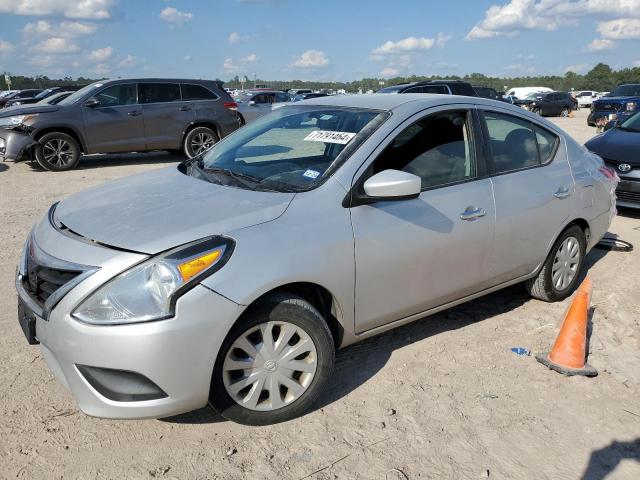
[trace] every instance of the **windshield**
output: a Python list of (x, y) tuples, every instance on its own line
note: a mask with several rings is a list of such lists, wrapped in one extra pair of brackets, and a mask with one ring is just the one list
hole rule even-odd
[(319, 184), (337, 168), (386, 117), (382, 112), (362, 109), (305, 105), (283, 107), (242, 128), (207, 152), (196, 166), (210, 181), (249, 189), (296, 192), (310, 190)]
[(90, 84), (73, 93), (58, 103), (60, 105), (70, 105), (74, 103), (79, 99), (84, 97), (87, 93), (103, 86), (105, 84), (102, 82), (96, 82), (91, 84)]
[(611, 94), (606, 96), (640, 96), (640, 84), (636, 84), (634, 85), (622, 85), (616, 88)]
[(406, 88), (409, 84), (401, 84), (403, 85), (398, 85), (386, 87), (379, 90), (375, 93), (397, 93), (402, 89)]
[(46, 89), (36, 95), (35, 96), (34, 98), (39, 99), (41, 99), (45, 97), (50, 94), (53, 90), (54, 89)]
[(620, 124), (620, 128), (624, 129), (629, 131), (640, 132), (640, 111)]
[(242, 103), (247, 102), (256, 94), (253, 93), (244, 92), (234, 96), (234, 101), (238, 103)]

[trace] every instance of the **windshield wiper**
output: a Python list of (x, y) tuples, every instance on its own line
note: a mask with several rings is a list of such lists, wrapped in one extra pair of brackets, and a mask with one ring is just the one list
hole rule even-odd
[(239, 184), (248, 189), (255, 190), (255, 186), (260, 183), (262, 179), (243, 173), (234, 171), (230, 169), (218, 167), (210, 167), (204, 168), (200, 168), (206, 173), (223, 174), (234, 180)]

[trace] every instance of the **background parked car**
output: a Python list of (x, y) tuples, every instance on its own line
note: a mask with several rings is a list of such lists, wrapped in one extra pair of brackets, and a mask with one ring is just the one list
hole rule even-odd
[(622, 122), (617, 121), (615, 126), (604, 133), (594, 137), (585, 144), (588, 149), (602, 157), (607, 165), (614, 169), (621, 179), (616, 190), (618, 206), (636, 208), (640, 209), (640, 111)]
[(281, 91), (270, 90), (259, 90), (255, 91), (245, 91), (233, 98), (237, 104), (237, 110), (241, 124), (248, 123), (272, 111), (273, 104), (290, 102), (291, 98), (288, 94)]
[(548, 92), (535, 95), (528, 105), (529, 110), (540, 115), (549, 116), (559, 115), (564, 117), (569, 116), (571, 111), (577, 109), (577, 101), (568, 92)]
[(426, 93), (452, 95), (462, 95), (475, 97), (479, 96), (474, 89), (469, 83), (458, 80), (435, 80), (433, 81), (426, 81), (402, 83), (380, 89), (376, 93), (398, 94), (401, 93)]
[(237, 105), (217, 81), (181, 79), (121, 79), (94, 83), (70, 95), (56, 105), (29, 105), (11, 108), (0, 114), (0, 136), (6, 143), (5, 158), (18, 160), (31, 153), (42, 167), (49, 170), (69, 170), (77, 165), (82, 154), (161, 150), (182, 150), (189, 158), (203, 153), (220, 139), (238, 128), (239, 124), (235, 109)]
[(329, 95), (325, 93), (305, 93), (303, 94), (295, 95), (291, 101), (296, 102), (313, 98), (327, 97)]
[(23, 99), (30, 98), (36, 95), (42, 91), (41, 89), (27, 89), (23, 90), (15, 91), (3, 97), (0, 97), (0, 107), (4, 107), (8, 101), (16, 99)]
[(53, 94), (43, 99), (36, 103), (36, 104), (40, 105), (44, 104), (55, 105), (72, 94), (72, 91), (60, 91)]
[(13, 98), (7, 101), (5, 105), (5, 109), (12, 106), (30, 104), (36, 103), (56, 93), (63, 91), (76, 91), (84, 87), (84, 85), (80, 86), (76, 86), (54, 87), (45, 89), (34, 95), (29, 97), (17, 98)]
[(591, 126), (603, 126), (608, 122), (612, 120), (618, 120), (623, 121), (632, 116), (636, 111), (640, 111), (640, 84), (626, 84), (618, 86), (612, 93), (592, 102), (591, 110), (586, 123)]
[(533, 93), (544, 92), (552, 92), (553, 90), (547, 87), (516, 87), (508, 90), (507, 93), (508, 96), (514, 97), (517, 99), (524, 99), (529, 95)]
[(597, 91), (580, 91), (575, 94), (576, 99), (579, 107), (590, 107), (593, 101), (600, 97)]

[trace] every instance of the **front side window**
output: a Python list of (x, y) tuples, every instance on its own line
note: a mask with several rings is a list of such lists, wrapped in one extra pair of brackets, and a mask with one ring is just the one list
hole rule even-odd
[(555, 153), (559, 140), (557, 136), (546, 130), (525, 120), (510, 115), (493, 112), (484, 112), (484, 118), (489, 139), (489, 144), (494, 166), (494, 173), (504, 173), (528, 168), (549, 162)]
[(373, 174), (389, 169), (400, 170), (417, 175), (422, 179), (422, 190), (468, 180), (476, 177), (476, 162), (472, 140), (471, 116), (467, 111), (449, 111), (430, 115), (405, 128), (385, 149), (373, 164)]
[(140, 103), (146, 104), (155, 103), (162, 103), (180, 101), (181, 99), (180, 88), (178, 84), (168, 83), (145, 83), (139, 85), (140, 93)]
[(137, 102), (136, 84), (118, 84), (104, 89), (95, 95), (95, 97), (100, 103), (99, 107), (111, 107), (136, 104)]
[(215, 146), (205, 154), (197, 166), (203, 176), (210, 181), (227, 185), (256, 190), (292, 191), (296, 192), (310, 190), (319, 184), (346, 160), (361, 143), (386, 117), (383, 112), (361, 109), (298, 105), (283, 107), (249, 124)]

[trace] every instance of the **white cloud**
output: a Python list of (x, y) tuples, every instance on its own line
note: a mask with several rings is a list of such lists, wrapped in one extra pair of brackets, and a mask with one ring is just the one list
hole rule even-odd
[(611, 40), (607, 39), (595, 39), (586, 46), (589, 51), (596, 52), (613, 49), (616, 43)]
[(191, 61), (192, 59), (191, 55), (185, 55), (183, 58), (184, 61)]
[(640, 0), (511, 0), (503, 5), (492, 5), (485, 13), (485, 17), (468, 32), (465, 40), (473, 40), (491, 38), (501, 36), (513, 36), (525, 30), (557, 30), (560, 26), (576, 24), (577, 19), (589, 16), (614, 18), (619, 17), (640, 17)]
[(519, 63), (514, 63), (516, 64), (511, 64), (504, 67), (504, 71), (514, 72), (517, 74), (532, 74), (536, 72), (536, 68), (525, 64)]
[(51, 54), (58, 54), (73, 53), (80, 50), (78, 46), (68, 39), (60, 37), (51, 37), (44, 40), (33, 47), (33, 50), (37, 52)]
[(633, 66), (636, 67), (640, 67), (640, 59), (638, 61), (637, 59), (634, 63), (633, 61)]
[(11, 43), (7, 41), (0, 39), (0, 56), (3, 56), (11, 53), (15, 50), (15, 46)]
[(69, 18), (84, 19), (106, 19), (111, 18), (111, 8), (114, 4), (114, 0), (0, 0), (0, 13), (5, 13), (18, 15), (41, 16), (61, 16)]
[(226, 58), (223, 63), (223, 70), (226, 72), (233, 72), (238, 70), (239, 66), (235, 64), (232, 58)]
[(189, 22), (193, 18), (193, 14), (188, 12), (182, 12), (173, 7), (168, 7), (161, 11), (159, 17), (164, 21), (172, 25), (182, 26), (185, 23)]
[(59, 57), (52, 55), (36, 55), (29, 58), (28, 63), (37, 67), (43, 68), (52, 66), (58, 63)]
[(376, 56), (383, 55), (389, 55), (429, 50), (435, 46), (442, 47), (452, 36), (439, 33), (436, 38), (418, 37), (410, 37), (397, 41), (388, 41), (371, 51), (372, 55)]
[(304, 52), (291, 63), (290, 67), (307, 69), (308, 68), (314, 68), (323, 67), (328, 65), (329, 61), (324, 52), (319, 50), (312, 49)]
[(129, 68), (133, 67), (137, 65), (138, 61), (136, 57), (130, 54), (129, 54), (118, 63), (118, 67), (125, 68)]
[(246, 57), (245, 56), (242, 60), (245, 62), (249, 63), (253, 63), (258, 61), (258, 58), (256, 54), (254, 52)]
[(584, 73), (588, 70), (589, 65), (585, 63), (581, 63), (581, 64), (570, 65), (565, 67), (563, 70), (564, 73), (571, 71), (571, 72), (580, 73)]
[(246, 37), (244, 37), (237, 32), (231, 32), (229, 35), (228, 39), (228, 43), (231, 44), (236, 44), (246, 39)]
[(100, 75), (106, 75), (110, 74), (111, 70), (109, 66), (107, 64), (101, 63), (97, 65), (96, 65), (93, 71), (97, 74)]
[(385, 67), (381, 72), (381, 76), (387, 78), (393, 77), (397, 77), (400, 73), (399, 69), (391, 67)]
[(95, 33), (97, 26), (94, 24), (74, 21), (64, 21), (56, 25), (44, 20), (40, 20), (34, 23), (28, 23), (23, 27), (22, 31), (27, 37), (48, 36), (54, 36), (68, 38), (74, 38)]
[(89, 60), (98, 63), (102, 63), (109, 59), (113, 53), (113, 48), (109, 46), (108, 47), (100, 48), (92, 51), (89, 55)]
[(612, 40), (629, 39), (640, 39), (640, 18), (622, 18), (614, 20), (599, 23), (597, 30), (603, 38)]

